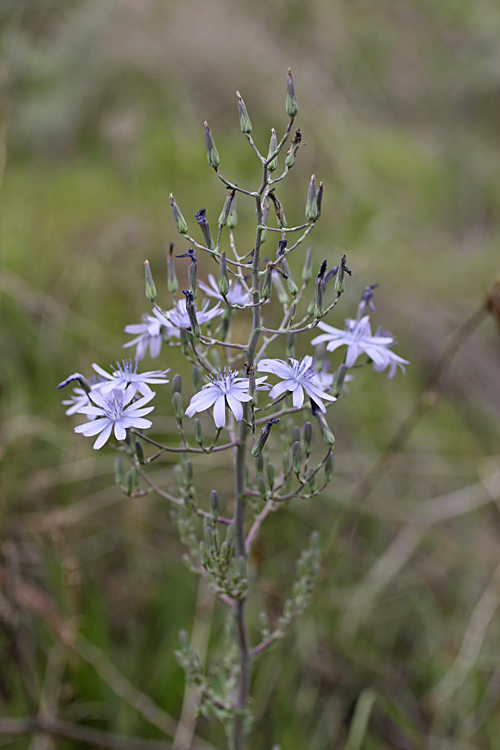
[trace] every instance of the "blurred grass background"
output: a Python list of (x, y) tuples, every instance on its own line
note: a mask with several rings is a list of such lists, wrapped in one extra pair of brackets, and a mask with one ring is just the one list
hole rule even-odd
[[(165, 279), (165, 254), (170, 240), (185, 250), (173, 226), (167, 195), (173, 191), (194, 234), (194, 213), (203, 205), (214, 224), (226, 192), (206, 163), (202, 123), (209, 120), (226, 177), (248, 187), (258, 184), (258, 166), (238, 127), (234, 90), (242, 92), (254, 126), (255, 140), (265, 151), (270, 127), (285, 128), (284, 89), (287, 66), (293, 69), (300, 109), (297, 122), (307, 143), (279, 193), (290, 225), (301, 223), (310, 174), (325, 182), (324, 213), (312, 235), (316, 263), (346, 251), (353, 274), (344, 299), (329, 322), (341, 327), (367, 284), (378, 283), (374, 321), (398, 336), (397, 353), (412, 361), (406, 376), (390, 381), (367, 370), (357, 373), (349, 396), (335, 405), (336, 477), (329, 493), (309, 506), (298, 502), (270, 519), (253, 565), (253, 608), (278, 612), (294, 579), (294, 562), (311, 529), (320, 528), (325, 556), (321, 581), (310, 609), (284, 643), (256, 664), (253, 689), (256, 720), (251, 748), (266, 748), (279, 741), (284, 750), (344, 748), (356, 702), (367, 688), (378, 693), (362, 748), (500, 748), (500, 556), (499, 479), (500, 353), (498, 320), (487, 316), (460, 349), (441, 384), (441, 397), (419, 422), (385, 476), (362, 502), (353, 502), (354, 491), (418, 399), (447, 336), (480, 307), (500, 268), (500, 6), (493, 0), (400, 0), (274, 0), (231, 3), (227, 0), (2, 0), (0, 7), (0, 127), (5, 154), (1, 197), (2, 493), (0, 714), (33, 717), (46, 699), (61, 720), (127, 735), (158, 739), (165, 735), (138, 711), (110, 664), (171, 717), (180, 716), (184, 679), (173, 655), (180, 627), (190, 629), (199, 585), (186, 570), (165, 503), (154, 497), (126, 499), (112, 483), (113, 452), (106, 449), (93, 456), (90, 442), (74, 434), (54, 385), (74, 370), (89, 374), (93, 360), (105, 367), (122, 356), (123, 328), (148, 309), (143, 293), (142, 260), (149, 258), (158, 284)], [(197, 620), (210, 635), (209, 658), (224, 652), (223, 613), (216, 607), (211, 623), (198, 605)], [(83, 740), (39, 736), (2, 738), (15, 748), (87, 747)], [(198, 465), (200, 486), (228, 484), (227, 461)], [(239, 200), (239, 247), (251, 250), (253, 208)], [(215, 747), (225, 747), (221, 728), (199, 721), (197, 732)], [(73, 623), (83, 635), (74, 648), (63, 646), (62, 623)], [(163, 351), (161, 367), (183, 367), (176, 353)], [(157, 415), (167, 411), (170, 394), (157, 395)], [(168, 466), (154, 471), (168, 483)]]

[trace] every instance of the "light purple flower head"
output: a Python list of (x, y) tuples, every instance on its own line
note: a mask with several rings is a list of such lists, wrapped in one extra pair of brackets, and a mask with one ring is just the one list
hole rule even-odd
[(133, 396), (138, 390), (144, 397), (153, 391), (148, 384), (166, 384), (170, 381), (164, 377), (169, 371), (169, 369), (163, 371), (159, 370), (140, 373), (137, 372), (138, 361), (134, 363), (129, 359), (117, 364), (116, 368), (113, 367), (113, 373), (109, 375), (105, 370), (95, 363), (91, 367), (105, 380), (100, 389), (102, 393), (106, 394), (117, 388), (123, 390), (130, 388), (133, 390)]
[(133, 324), (125, 326), (125, 332), (131, 334), (138, 334), (131, 342), (124, 344), (124, 348), (130, 347), (136, 345), (136, 361), (143, 359), (148, 349), (152, 358), (158, 357), (161, 350), (163, 339), (162, 332), (169, 336), (178, 335), (176, 330), (166, 321), (159, 321), (156, 317), (147, 314), (142, 317), (143, 323), (139, 324)]
[[(247, 304), (249, 299), (249, 292), (243, 287), (239, 281), (230, 280), (229, 285), (229, 290), (226, 296), (227, 301), (232, 305), (236, 305), (241, 306)], [(224, 297), (219, 293), (217, 281), (212, 274), (208, 275), (209, 286), (202, 281), (198, 281), (198, 286), (209, 296), (224, 301)]]
[(347, 368), (352, 367), (360, 355), (364, 352), (373, 361), (375, 371), (381, 371), (389, 367), (389, 377), (393, 378), (398, 365), (404, 373), (404, 365), (410, 363), (391, 351), (390, 347), (397, 342), (391, 334), (379, 330), (373, 337), (369, 318), (366, 314), (361, 320), (347, 319), (345, 330), (335, 328), (320, 321), (317, 326), (326, 332), (314, 338), (311, 343), (315, 345), (324, 342), (328, 351), (334, 351), (341, 346), (347, 346), (345, 364)]
[(294, 408), (302, 408), (304, 401), (304, 391), (324, 414), (326, 410), (322, 400), (333, 401), (337, 399), (324, 391), (330, 378), (316, 372), (313, 358), (309, 355), (300, 360), (290, 358), (287, 363), (282, 360), (274, 359), (262, 359), (257, 366), (257, 372), (266, 372), (277, 376), (283, 380), (273, 387), (269, 394), (272, 399), (278, 398), (288, 391), (292, 393)]
[[(229, 368), (225, 368), (223, 372), (219, 371), (216, 376), (209, 376), (210, 382), (202, 387), (202, 390), (193, 396), (186, 411), (186, 416), (191, 417), (195, 414), (214, 406), (213, 415), (215, 425), (219, 430), (226, 425), (226, 403), (232, 412), (236, 421), (241, 421), (243, 414), (242, 403), (251, 401), (252, 397), (249, 393), (249, 378), (238, 377), (238, 371), (233, 371)], [(256, 385), (261, 386), (268, 376), (256, 379)]]
[(130, 388), (125, 391), (116, 389), (106, 394), (93, 390), (90, 395), (92, 404), (81, 408), (79, 412), (87, 415), (90, 421), (74, 428), (76, 432), (89, 436), (99, 435), (94, 444), (94, 449), (100, 449), (109, 439), (113, 430), (116, 440), (123, 441), (126, 437), (126, 430), (132, 428), (145, 429), (151, 427), (152, 421), (142, 418), (152, 411), (154, 406), (143, 408), (156, 394), (152, 392), (130, 405), (136, 391)]
[[(172, 310), (162, 312), (155, 307), (154, 314), (161, 325), (170, 327), (169, 334), (180, 337), (180, 329), (190, 329), (191, 323), (187, 312), (186, 299), (181, 299)], [(209, 309), (209, 300), (207, 300), (202, 309), (196, 311), (197, 323), (201, 325), (209, 321), (224, 312), (219, 303), (213, 308)]]

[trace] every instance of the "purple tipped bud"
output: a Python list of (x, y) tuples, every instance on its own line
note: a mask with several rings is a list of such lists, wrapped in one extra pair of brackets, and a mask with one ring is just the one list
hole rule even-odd
[(324, 313), (324, 297), (325, 283), (324, 279), (327, 266), (327, 261), (325, 260), (322, 264), (316, 279), (315, 290), (314, 317), (318, 319), (322, 317)]
[(238, 90), (236, 93), (238, 106), (238, 110), (240, 126), (242, 133), (247, 134), (251, 133), (252, 129), (252, 125), (244, 102)]
[(297, 115), (298, 111), (298, 104), (296, 96), (295, 88), (291, 70), (289, 67), (287, 74), (286, 93), (286, 111), (289, 117), (293, 119)]
[(91, 391), (91, 385), (84, 376), (79, 373), (75, 373), (70, 376), (56, 386), (57, 389), (61, 389), (70, 383), (75, 381), (79, 383), (79, 384), (88, 395)]
[(211, 250), (215, 250), (215, 245), (213, 241), (207, 219), (206, 218), (206, 211), (203, 207), (194, 215), (202, 231), (205, 241), (206, 247)]
[(213, 139), (210, 129), (206, 121), (205, 120), (204, 125), (205, 138), (207, 153), (207, 158), (209, 165), (216, 170), (220, 163), (220, 159), (216, 148)]
[(172, 209), (174, 220), (175, 226), (177, 231), (182, 234), (186, 234), (188, 230), (188, 226), (174, 198), (173, 194), (170, 194), (170, 201)]
[(269, 420), (266, 424), (262, 429), (258, 439), (252, 449), (251, 454), (256, 458), (260, 455), (269, 436), (273, 425), (279, 423), (280, 420), (274, 418)]
[(189, 317), (190, 322), (191, 326), (191, 331), (194, 336), (198, 338), (201, 334), (201, 330), (196, 317), (196, 310), (195, 308), (194, 297), (190, 290), (182, 290), (186, 298), (186, 311)]

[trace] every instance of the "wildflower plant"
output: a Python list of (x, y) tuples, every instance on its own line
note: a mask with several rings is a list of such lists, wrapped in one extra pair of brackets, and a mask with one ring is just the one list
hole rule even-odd
[[(299, 130), (293, 128), (298, 107), (292, 75), (288, 70), (286, 89), (287, 126), (280, 140), (274, 128), (267, 151), (262, 152), (252, 139), (252, 124), (243, 99), (237, 91), (238, 121), (262, 171), (259, 185), (248, 190), (227, 180), (220, 171), (222, 162), (207, 122), (204, 127), (208, 163), (228, 190), (217, 223), (210, 226), (205, 208), (193, 212), (199, 229), (196, 241), (173, 195), (169, 195), (176, 229), (189, 247), (175, 257), (171, 243), (167, 263), (168, 290), (173, 300), (166, 310), (159, 305), (150, 265), (145, 261), (145, 290), (152, 307), (138, 324), (127, 324), (125, 332), (135, 337), (123, 346), (135, 348), (134, 361), (124, 360), (109, 372), (97, 364), (91, 365), (98, 376), (91, 381), (76, 372), (57, 386), (75, 385), (72, 397), (63, 401), (69, 415), (81, 415), (87, 420), (73, 429), (94, 440), (95, 450), (111, 441), (118, 453), (115, 479), (129, 496), (154, 491), (170, 501), (189, 569), (205, 579), (228, 613), (228, 629), (233, 647), (228, 647), (221, 667), (206, 672), (183, 631), (177, 656), (189, 684), (200, 690), (199, 712), (223, 721), (231, 750), (243, 750), (252, 723), (248, 706), (253, 661), (284, 636), (298, 615), (306, 609), (320, 572), (319, 534), (313, 533), (297, 564), (297, 578), (276, 625), (271, 627), (266, 613), (247, 613), (249, 597), (248, 557), (266, 519), (275, 512), (284, 512), (292, 498), (310, 499), (323, 492), (332, 478), (334, 439), (331, 423), (336, 400), (343, 395), (350, 368), (372, 363), (376, 372), (388, 368), (390, 377), (407, 362), (391, 350), (396, 339), (382, 330), (372, 335), (369, 318), (375, 284), (365, 288), (355, 319), (347, 318), (344, 330), (325, 323), (341, 299), (350, 271), (345, 254), (333, 268), (327, 259), (315, 266), (311, 247), (304, 252), (301, 279), (293, 279), (288, 259), (298, 254), (322, 213), (323, 187), (313, 175), (305, 192), (305, 220), (289, 226), (277, 191), (294, 165), (303, 139)], [(166, 444), (149, 436), (154, 388), (166, 388), (168, 370), (139, 371), (144, 357), (160, 358), (163, 345), (179, 347), (192, 366), (193, 385), (185, 409), (180, 375), (172, 377), (172, 407), (179, 435), (179, 445)], [(196, 492), (191, 455), (229, 451), (233, 454), (234, 492), (228, 513), (223, 514), (217, 489)], [(168, 452), (180, 458), (174, 470), (175, 488), (171, 493), (155, 484), (146, 469)], [(237, 236), (237, 200), (248, 200), (256, 210), (256, 227), (252, 245)], [(202, 252), (215, 264), (207, 282), (198, 279), (198, 257)], [(243, 341), (234, 341), (232, 321), (237, 316), (248, 321), (248, 337)], [(248, 619), (260, 624), (260, 641), (250, 644)], [(314, 433), (317, 442), (325, 444), (319, 462), (312, 462)], [(337, 370), (325, 354), (343, 349), (343, 360), (337, 355)], [(295, 353), (299, 335), (307, 353), (300, 357)], [(272, 327), (267, 323), (279, 310), (280, 324)], [(274, 259), (263, 259), (263, 243), (269, 250)], [(322, 332), (311, 341), (309, 333), (318, 327)], [(123, 459), (131, 466), (126, 472)]]

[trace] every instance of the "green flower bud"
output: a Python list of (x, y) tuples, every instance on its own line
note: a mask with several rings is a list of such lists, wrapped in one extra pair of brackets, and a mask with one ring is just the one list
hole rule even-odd
[(237, 90), (236, 94), (237, 98), (238, 110), (240, 126), (242, 133), (247, 134), (251, 133), (252, 129), (252, 125), (249, 117), (247, 111), (245, 104), (239, 92)]
[(328, 446), (333, 447), (335, 440), (334, 436), (330, 429), (325, 416), (322, 412), (318, 410), (313, 412), (317, 419), (321, 434), (325, 442)]
[(233, 197), (231, 202), (227, 219), (227, 225), (230, 229), (234, 229), (237, 225), (237, 207), (236, 192)]
[(298, 293), (298, 288), (293, 279), (286, 257), (286, 250), (287, 240), (280, 240), (277, 255), (277, 262), (282, 274), (285, 279), (290, 293), (294, 296)]
[[(267, 158), (268, 160), (273, 155), (276, 150), (277, 146), (277, 138), (275, 128), (271, 128), (271, 136)], [(271, 174), (277, 167), (278, 160), (277, 155), (269, 162), (267, 169)]]
[(213, 551), (215, 546), (214, 544), (214, 540), (212, 530), (208, 525), (204, 530), (204, 535), (206, 547), (208, 552), (212, 552)]
[(224, 250), (221, 252), (220, 259), (219, 267), (218, 288), (219, 292), (224, 298), (229, 291), (229, 278), (227, 266), (226, 254)]
[(223, 207), (218, 220), (218, 225), (220, 228), (224, 227), (227, 223), (230, 210), (232, 202), (234, 198), (236, 191), (233, 189), (228, 191)]
[(251, 454), (256, 458), (260, 455), (269, 436), (273, 425), (279, 423), (279, 419), (271, 418), (262, 429), (258, 439), (252, 449)]
[(273, 464), (269, 463), (268, 463), (266, 469), (267, 467), (267, 473), (268, 483), (271, 489), (273, 489), (275, 482), (275, 470)]
[(172, 397), (172, 402), (174, 409), (174, 413), (177, 420), (182, 420), (184, 416), (183, 400), (181, 395), (179, 392), (175, 392)]
[(139, 440), (135, 440), (135, 453), (137, 460), (140, 465), (144, 465), (145, 461), (143, 449), (142, 445)]
[(312, 175), (309, 186), (307, 199), (306, 203), (305, 214), (307, 221), (317, 221), (318, 215), (316, 200), (316, 180), (315, 175)]
[(290, 459), (289, 454), (290, 453), (286, 452), (282, 454), (282, 468), (284, 477), (287, 477), (290, 471)]
[(325, 260), (322, 264), (316, 279), (315, 290), (314, 317), (318, 319), (322, 317), (324, 313), (324, 297), (325, 285), (324, 278), (327, 266), (327, 261)]
[(201, 335), (201, 330), (196, 317), (196, 312), (193, 294), (192, 294), (190, 290), (182, 290), (186, 298), (186, 311), (188, 315), (190, 321), (192, 334), (197, 338)]
[(133, 479), (131, 471), (127, 471), (125, 475), (124, 488), (126, 493), (129, 497), (132, 495), (133, 489)]
[(316, 492), (317, 488), (317, 483), (316, 474), (312, 468), (311, 468), (309, 472), (309, 476), (308, 480), (309, 486), (311, 493), (312, 493)]
[(121, 456), (118, 456), (115, 460), (114, 466), (115, 480), (116, 485), (122, 485), (125, 480), (125, 475), (123, 463)]
[(341, 257), (335, 281), (334, 289), (339, 295), (343, 293), (345, 289), (345, 274), (352, 275), (352, 272), (347, 268), (346, 261), (346, 256), (344, 253)]
[(287, 170), (291, 169), (295, 164), (296, 156), (298, 149), (301, 144), (302, 138), (301, 132), (298, 128), (295, 133), (290, 147), (285, 158), (285, 166)]
[(306, 284), (310, 282), (312, 278), (312, 246), (307, 249), (304, 265), (302, 272), (302, 279)]
[(295, 358), (296, 339), (298, 334), (292, 332), (287, 334), (286, 345), (286, 358)]
[(272, 201), (274, 206), (278, 224), (278, 228), (282, 229), (287, 227), (287, 223), (282, 206), (279, 200), (275, 196), (274, 192), (270, 192), (269, 195), (270, 200)]
[(182, 391), (182, 379), (181, 375), (177, 374), (175, 374), (172, 380), (172, 393), (181, 393)]
[(204, 125), (205, 140), (207, 152), (207, 158), (209, 165), (216, 170), (220, 163), (220, 159), (216, 148), (213, 139), (210, 129), (206, 121), (205, 120)]
[(190, 355), (190, 344), (192, 340), (191, 334), (185, 329), (180, 329), (180, 335), (181, 351), (184, 356)]
[(272, 289), (273, 267), (271, 262), (268, 262), (262, 288), (262, 297), (265, 299), (269, 299), (271, 296)]
[(338, 397), (342, 394), (345, 378), (347, 371), (345, 364), (341, 364), (338, 369), (334, 376), (332, 387), (332, 396)]
[(325, 480), (327, 483), (331, 480), (334, 468), (334, 454), (330, 453), (327, 458), (324, 465), (324, 470)]
[(265, 499), (267, 495), (267, 491), (265, 483), (263, 477), (259, 476), (257, 478), (257, 488), (262, 498)]
[(298, 441), (300, 442), (301, 437), (301, 433), (300, 428), (296, 425), (294, 423), (292, 430), (292, 441), (291, 439), (292, 446), (294, 442)]
[(303, 436), (304, 452), (308, 458), (312, 451), (313, 435), (313, 430), (311, 422), (307, 421), (305, 424), (303, 430)]
[(201, 375), (200, 369), (197, 365), (193, 365), (192, 370), (192, 378), (194, 389), (196, 393), (200, 391), (202, 386)]
[(294, 83), (290, 67), (287, 72), (286, 95), (286, 111), (289, 117), (293, 118), (297, 115), (298, 111), (298, 106), (295, 89)]
[(263, 477), (264, 465), (264, 458), (262, 453), (258, 453), (260, 454), (255, 458), (255, 464), (256, 476), (259, 477)]
[(157, 292), (153, 278), (149, 263), (146, 259), (144, 262), (145, 274), (145, 290), (146, 296), (149, 301), (155, 301), (157, 294)]
[(323, 182), (320, 182), (316, 196), (316, 198), (317, 218), (321, 217), (321, 213), (323, 194)]
[(173, 194), (170, 194), (170, 201), (173, 213), (174, 220), (175, 226), (178, 232), (182, 234), (186, 234), (188, 230), (188, 226), (174, 198)]
[(292, 465), (294, 474), (299, 475), (301, 470), (302, 458), (302, 450), (300, 442), (296, 441), (293, 445), (292, 452)]
[(184, 466), (184, 473), (186, 481), (186, 484), (188, 487), (192, 485), (193, 477), (193, 466), (191, 461), (190, 460), (186, 460)]
[(175, 269), (174, 257), (173, 253), (174, 249), (174, 243), (170, 243), (169, 254), (167, 261), (167, 281), (168, 289), (174, 296), (178, 290), (178, 282)]
[(193, 421), (193, 430), (196, 442), (201, 446), (203, 443), (203, 437), (202, 426), (200, 421), (197, 417)]
[(211, 520), (215, 523), (217, 522), (219, 515), (219, 498), (218, 494), (216, 490), (212, 490), (210, 494), (210, 508)]

